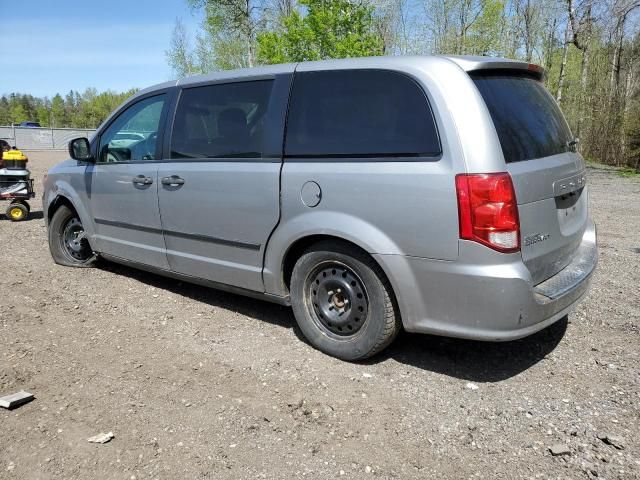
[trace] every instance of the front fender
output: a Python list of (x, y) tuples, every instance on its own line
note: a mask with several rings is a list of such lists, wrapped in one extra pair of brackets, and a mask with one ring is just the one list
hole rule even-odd
[(357, 217), (342, 212), (330, 211), (307, 211), (282, 222), (275, 229), (266, 247), (263, 275), (263, 279), (266, 293), (282, 296), (289, 294), (283, 280), (283, 266), (286, 255), (292, 245), (303, 238), (318, 235), (330, 236), (348, 241), (358, 246), (370, 254), (402, 254), (398, 246), (383, 232), (373, 225)]
[(58, 179), (46, 190), (48, 193), (43, 200), (43, 213), (47, 222), (50, 215), (49, 211), (52, 206), (56, 207), (62, 198), (66, 199), (73, 207), (77, 213), (85, 231), (90, 241), (94, 238), (96, 231), (93, 219), (88, 210), (86, 202), (80, 196), (77, 191), (67, 179)]

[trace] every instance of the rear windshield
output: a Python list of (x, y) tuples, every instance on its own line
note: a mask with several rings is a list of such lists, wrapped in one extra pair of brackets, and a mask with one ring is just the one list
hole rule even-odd
[(497, 72), (471, 73), (472, 79), (479, 90), (489, 110), (499, 137), (505, 159), (509, 163), (545, 157), (569, 151), (568, 143), (574, 139), (556, 101), (538, 80), (526, 74)]

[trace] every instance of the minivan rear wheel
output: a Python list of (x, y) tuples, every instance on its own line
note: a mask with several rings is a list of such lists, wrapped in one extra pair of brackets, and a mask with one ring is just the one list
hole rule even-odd
[(85, 235), (84, 228), (76, 212), (65, 205), (61, 205), (54, 213), (49, 225), (49, 246), (52, 257), (57, 264), (75, 267), (87, 267), (91, 266), (95, 263), (96, 257)]
[(346, 360), (358, 360), (367, 358), (381, 351), (391, 343), (399, 331), (401, 326), (390, 285), (382, 270), (369, 255), (355, 247), (340, 242), (326, 241), (317, 244), (306, 251), (298, 260), (293, 269), (290, 289), (292, 305), (297, 322), (304, 335), (313, 346), (330, 355)]

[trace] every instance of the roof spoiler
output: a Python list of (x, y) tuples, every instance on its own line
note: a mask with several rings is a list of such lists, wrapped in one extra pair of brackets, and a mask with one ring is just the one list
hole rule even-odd
[(509, 70), (526, 71), (541, 80), (545, 78), (546, 74), (545, 69), (539, 65), (520, 61), (503, 58), (476, 56), (455, 56), (453, 55), (444, 57), (455, 63), (467, 72), (483, 70)]

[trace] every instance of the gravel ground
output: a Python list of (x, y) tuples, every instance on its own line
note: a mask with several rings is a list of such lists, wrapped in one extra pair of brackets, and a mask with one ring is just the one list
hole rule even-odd
[[(33, 202), (33, 220), (13, 224), (0, 215), (0, 395), (24, 389), (36, 394), (36, 400), (10, 412), (0, 408), (0, 478), (56, 479), (229, 478), (441, 478), (640, 478), (640, 267), (640, 179), (622, 178), (610, 169), (590, 168), (591, 210), (599, 228), (600, 262), (589, 297), (565, 320), (527, 339), (503, 344), (482, 343), (403, 333), (387, 351), (366, 363), (348, 364), (323, 355), (302, 342), (289, 308), (186, 284), (110, 264), (97, 269), (72, 269), (56, 266), (49, 257), (39, 198)], [(64, 157), (62, 153), (30, 153), (38, 197), (43, 172)], [(106, 444), (88, 443), (89, 436), (113, 431), (115, 438)]]

